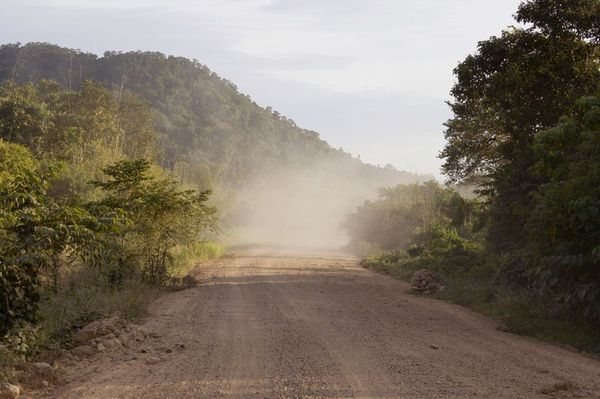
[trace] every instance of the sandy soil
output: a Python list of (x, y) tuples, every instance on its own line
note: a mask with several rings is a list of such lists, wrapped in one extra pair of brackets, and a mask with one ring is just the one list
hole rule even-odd
[(153, 303), (144, 326), (158, 336), (135, 353), (125, 353), (118, 357), (101, 355), (67, 370), (69, 382), (51, 395), (61, 398), (335, 398), (600, 398), (600, 362), (562, 348), (498, 331), (496, 323), (458, 306), (410, 294), (407, 284), (361, 268), (355, 259), (338, 255), (315, 254), (311, 256), (270, 251), (239, 253), (202, 266), (202, 284), (195, 288), (165, 295)]

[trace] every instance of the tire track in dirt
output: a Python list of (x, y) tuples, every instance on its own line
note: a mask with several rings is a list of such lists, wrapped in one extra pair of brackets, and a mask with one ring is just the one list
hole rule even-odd
[[(348, 398), (600, 398), (600, 362), (566, 349), (499, 331), (495, 322), (455, 305), (410, 294), (407, 284), (361, 268), (356, 259), (340, 255), (290, 253), (263, 250), (241, 252), (204, 265), (198, 271), (201, 285), (185, 291), (166, 294), (152, 304), (143, 326), (160, 336), (137, 353), (125, 352), (120, 357), (99, 355), (65, 371), (70, 382), (52, 395), (58, 398)], [(161, 360), (150, 365), (147, 360), (152, 354)]]

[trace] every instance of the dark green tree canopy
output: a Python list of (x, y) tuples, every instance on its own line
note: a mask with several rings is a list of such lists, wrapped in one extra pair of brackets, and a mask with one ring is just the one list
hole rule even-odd
[(533, 29), (514, 28), (503, 32), (500, 36), (479, 43), (477, 53), (466, 58), (454, 71), (458, 81), (451, 91), (454, 101), (449, 104), (455, 116), (447, 122), (446, 145), (441, 154), (445, 161), (443, 170), (451, 180), (458, 181), (479, 175), (489, 176), (499, 167), (514, 160), (514, 149), (529, 144), (534, 134), (557, 123), (559, 117), (569, 111), (577, 98), (594, 91), (600, 80), (600, 53), (597, 46), (581, 37), (567, 36), (551, 36)]
[(492, 243), (502, 250), (518, 247), (525, 237), (521, 222), (526, 217), (530, 199), (529, 192), (538, 184), (530, 172), (534, 159), (531, 147), (536, 134), (557, 124), (561, 115), (569, 114), (578, 98), (595, 91), (600, 81), (600, 46), (596, 40), (597, 26), (597, 13), (589, 12), (598, 9), (598, 0), (588, 1), (539, 0), (522, 3), (515, 17), (528, 26), (508, 28), (499, 36), (480, 42), (476, 53), (468, 57), (454, 69), (457, 80), (451, 92), (454, 100), (449, 104), (454, 115), (446, 124), (446, 144), (440, 155), (444, 160), (443, 171), (452, 182), (476, 180), (482, 183), (482, 191), (489, 202), (490, 237)]
[(600, 2), (596, 0), (533, 0), (521, 4), (515, 16), (516, 20), (523, 23), (531, 24), (545, 34), (556, 36), (568, 34), (575, 37), (579, 37), (593, 41), (597, 43), (600, 41)]

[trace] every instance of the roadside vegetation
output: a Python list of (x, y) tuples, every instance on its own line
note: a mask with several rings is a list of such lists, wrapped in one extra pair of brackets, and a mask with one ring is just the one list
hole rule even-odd
[[(366, 202), (347, 218), (344, 225), (352, 239), (351, 247), (365, 255), (363, 264), (407, 280), (415, 270), (428, 269), (439, 274), (447, 288), (436, 295), (500, 319), (508, 330), (570, 345), (600, 355), (600, 143), (600, 3), (596, 0), (532, 0), (521, 4), (515, 17), (523, 26), (509, 28), (499, 35), (478, 43), (478, 52), (469, 56), (455, 68), (456, 83), (452, 90), (453, 100), (449, 104), (455, 116), (446, 123), (446, 145), (441, 154), (450, 186), (442, 188), (434, 183), (381, 189), (378, 201)], [(462, 198), (455, 190), (474, 185), (478, 196), (474, 199)]]
[(191, 182), (178, 178), (155, 162), (160, 152), (152, 113), (144, 102), (129, 94), (118, 97), (101, 85), (86, 80), (78, 91), (67, 90), (55, 82), (43, 80), (35, 84), (18, 85), (8, 81), (0, 86), (0, 369), (9, 374), (11, 364), (40, 357), (69, 343), (71, 335), (89, 322), (118, 312), (124, 317), (140, 316), (146, 302), (163, 289), (180, 287), (182, 278), (201, 260), (219, 256), (224, 248), (211, 241), (216, 231), (216, 208), (209, 204), (210, 191), (201, 191)]
[[(267, 222), (295, 231), (290, 215), (306, 221), (306, 192), (314, 220), (322, 224), (324, 216), (333, 221), (343, 214), (340, 204), (350, 204), (349, 198), (388, 183), (422, 181), (426, 178), (390, 167), (382, 168), (366, 164), (340, 149), (334, 149), (314, 132), (299, 128), (295, 123), (270, 108), (261, 108), (229, 82), (196, 61), (152, 52), (106, 52), (102, 57), (45, 43), (0, 45), (0, 365), (41, 358), (53, 350), (69, 344), (72, 334), (91, 321), (117, 312), (126, 317), (138, 317), (149, 300), (165, 289), (181, 289), (193, 283), (188, 275), (198, 262), (223, 255), (224, 247), (215, 239), (219, 230), (231, 231), (240, 225), (249, 224), (248, 215), (260, 228)], [(331, 183), (350, 190), (332, 196)], [(320, 212), (316, 210), (326, 196), (334, 201)], [(336, 223), (330, 223), (339, 235)], [(315, 236), (312, 230), (302, 234)]]

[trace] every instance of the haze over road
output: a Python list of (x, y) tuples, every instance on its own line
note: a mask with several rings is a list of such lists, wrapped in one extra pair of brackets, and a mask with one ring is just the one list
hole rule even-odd
[(600, 362), (552, 345), (498, 331), (496, 323), (458, 306), (413, 295), (405, 283), (361, 268), (356, 259), (342, 255), (318, 254), (309, 255), (262, 250), (240, 252), (202, 266), (201, 286), (163, 296), (151, 305), (145, 327), (160, 335), (151, 351), (183, 344), (185, 349), (162, 354), (160, 363), (148, 364), (143, 354), (118, 361), (99, 357), (79, 372), (79, 377), (62, 388), (55, 397), (74, 398), (207, 398), (224, 397), (247, 398), (469, 398), (505, 398), (600, 397)]

